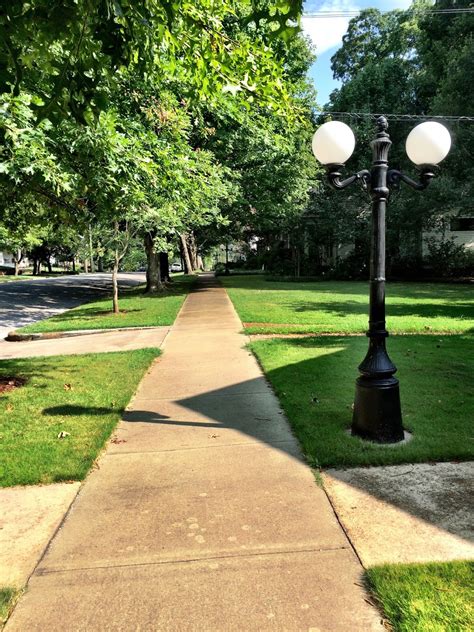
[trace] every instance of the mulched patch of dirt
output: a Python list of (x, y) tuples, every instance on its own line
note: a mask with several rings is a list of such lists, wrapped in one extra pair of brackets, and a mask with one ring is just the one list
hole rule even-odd
[(11, 376), (0, 376), (0, 394), (3, 393), (9, 392), (15, 389), (24, 386), (28, 380), (26, 378)]

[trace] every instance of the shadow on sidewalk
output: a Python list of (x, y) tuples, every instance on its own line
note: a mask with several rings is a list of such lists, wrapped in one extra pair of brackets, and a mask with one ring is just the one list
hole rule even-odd
[[(210, 430), (228, 429), (235, 432), (227, 436), (228, 444), (238, 441), (238, 436), (249, 436), (295, 458), (295, 442), (279, 403), (272, 391), (257, 378), (193, 396), (174, 400), (153, 400), (153, 410), (143, 409), (124, 411), (123, 424), (154, 424), (155, 430), (148, 436), (153, 437), (153, 445), (159, 446), (160, 428), (169, 436), (165, 428), (175, 427), (178, 434), (173, 435), (177, 444), (188, 439), (192, 430), (194, 439), (203, 428), (198, 448), (217, 444), (207, 440)], [(358, 439), (346, 435), (352, 413), (335, 398), (332, 405), (323, 412), (312, 402), (304, 387), (308, 377), (314, 382), (321, 372), (331, 372), (334, 361), (346, 363), (349, 379), (343, 384), (334, 384), (331, 392), (324, 392), (317, 388), (318, 398), (330, 400), (337, 389), (347, 390), (346, 398), (351, 397), (353, 386), (353, 363), (344, 359), (347, 349), (341, 349), (341, 340), (329, 342), (333, 347), (325, 356), (285, 366), (269, 372), (268, 377), (279, 393), (285, 406), (298, 414), (291, 414), (293, 428), (305, 452), (318, 454), (318, 445), (326, 443), (326, 450), (337, 450), (341, 444), (349, 450), (385, 454), (390, 450), (388, 465), (433, 461), (428, 457), (437, 438), (429, 436), (430, 410), (426, 407), (426, 426), (421, 424), (413, 429), (415, 438), (410, 444), (388, 448), (370, 444), (362, 445)], [(474, 498), (468, 492), (468, 481), (449, 475), (449, 495), (435, 487), (422, 497), (417, 492), (418, 481), (415, 474), (409, 472), (379, 484), (370, 476), (362, 476), (358, 479), (351, 478), (351, 485), (427, 523), (432, 524), (468, 542), (474, 541), (473, 526), (465, 523), (470, 507), (474, 513)], [(302, 385), (301, 401), (290, 400), (291, 395), (285, 396), (284, 386), (298, 375)], [(406, 393), (406, 410), (419, 405), (414, 392), (412, 403)], [(440, 445), (439, 461), (450, 460), (441, 457), (446, 446)], [(427, 442), (426, 455), (420, 451), (420, 443)], [(300, 420), (306, 416), (305, 424)], [(367, 473), (376, 471), (372, 467)], [(312, 421), (307, 423), (308, 414)], [(337, 472), (330, 473), (337, 478)], [(133, 429), (130, 438), (133, 442)], [(143, 405), (143, 400), (136, 405)]]

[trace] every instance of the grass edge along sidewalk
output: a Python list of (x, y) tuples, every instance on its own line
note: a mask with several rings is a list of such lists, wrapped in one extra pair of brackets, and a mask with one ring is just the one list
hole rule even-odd
[(436, 563), (383, 565), (370, 568), (364, 573), (367, 583), (395, 632), (444, 632), (463, 631), (467, 632), (473, 629), (474, 617), (474, 561), (453, 561)]
[(474, 365), (474, 335), (432, 336), (391, 336), (389, 351), (399, 370), (404, 427), (414, 434), (409, 443), (388, 448), (352, 437), (347, 433), (351, 420), (357, 366), (366, 353), (367, 342), (365, 337), (353, 336), (271, 339), (251, 342), (249, 346), (258, 359), (282, 406), (310, 464), (315, 467), (345, 467), (457, 460), (472, 460), (474, 456), (471, 423), (474, 416), (474, 392), (471, 372)]
[(22, 589), (7, 587), (0, 587), (0, 631), (4, 627), (13, 609), (16, 604), (22, 593)]
[(160, 352), (156, 347), (132, 351), (5, 360), (0, 361), (0, 377), (14, 377), (24, 384), (2, 394), (0, 402), (0, 487), (40, 484), (84, 479), (122, 415), (144, 374)]
[[(358, 281), (320, 281), (314, 282), (268, 281), (262, 275), (219, 277), (243, 323), (247, 334), (267, 333), (272, 334), (322, 333), (345, 334), (365, 333), (368, 325), (368, 282)], [(474, 303), (471, 284), (428, 283), (391, 283), (387, 284), (387, 325), (390, 333), (465, 333), (474, 330)]]
[(42, 333), (59, 332), (79, 330), (110, 329), (125, 327), (165, 326), (172, 325), (185, 299), (196, 279), (195, 275), (184, 275), (175, 278), (172, 284), (165, 291), (155, 294), (144, 294), (144, 286), (121, 292), (119, 300), (120, 314), (113, 314), (111, 297), (102, 298), (79, 306), (51, 317), (18, 329), (17, 333)]

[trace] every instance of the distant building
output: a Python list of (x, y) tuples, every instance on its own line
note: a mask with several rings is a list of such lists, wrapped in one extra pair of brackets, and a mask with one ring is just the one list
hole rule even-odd
[[(0, 251), (0, 271), (13, 273), (15, 269), (15, 264), (13, 258), (13, 253), (6, 251)], [(25, 256), (19, 264), (19, 269), (21, 270), (29, 266), (29, 261)]]
[(430, 240), (440, 240), (453, 239), (456, 244), (462, 245), (467, 249), (474, 252), (474, 210), (469, 216), (459, 217), (453, 217), (448, 220), (443, 229), (435, 231), (423, 231), (423, 254), (428, 254), (428, 244)]

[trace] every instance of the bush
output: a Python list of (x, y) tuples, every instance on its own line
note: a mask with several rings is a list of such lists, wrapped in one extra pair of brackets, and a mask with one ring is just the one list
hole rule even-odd
[(367, 255), (365, 252), (354, 251), (344, 258), (338, 261), (336, 265), (329, 269), (325, 277), (329, 278), (341, 280), (368, 279), (369, 265)]
[(470, 276), (474, 274), (474, 253), (468, 250), (462, 245), (456, 243), (453, 238), (440, 240), (433, 238), (428, 241), (428, 255), (426, 258), (426, 263), (436, 275), (445, 277), (454, 276)]

